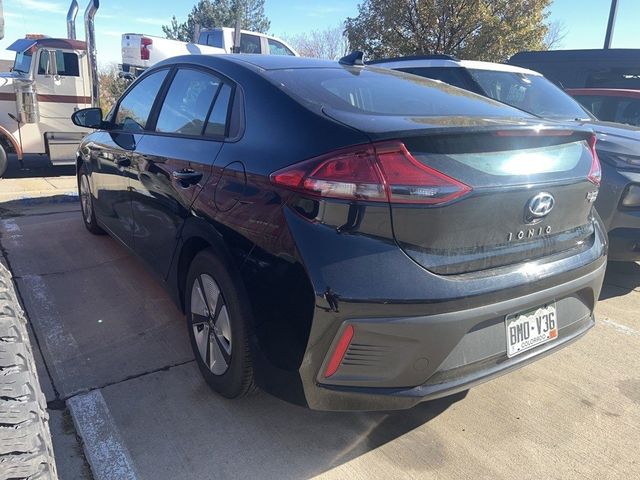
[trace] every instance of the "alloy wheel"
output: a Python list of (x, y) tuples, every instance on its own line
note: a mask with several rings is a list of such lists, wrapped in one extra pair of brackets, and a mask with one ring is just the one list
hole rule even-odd
[(91, 194), (87, 176), (83, 174), (80, 181), (80, 197), (81, 207), (86, 223), (90, 224), (92, 220), (92, 209)]
[(200, 357), (209, 370), (215, 375), (223, 375), (229, 367), (231, 360), (231, 328), (228, 310), (219, 287), (215, 280), (209, 274), (200, 274), (192, 285), (190, 321)]

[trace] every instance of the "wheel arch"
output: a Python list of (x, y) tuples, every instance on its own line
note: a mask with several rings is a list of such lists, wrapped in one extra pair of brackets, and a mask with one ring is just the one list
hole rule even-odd
[[(0, 125), (0, 142), (2, 145), (7, 151), (7, 153), (12, 152), (17, 154), (19, 160), (23, 160), (23, 153), (22, 148), (20, 144), (9, 130), (4, 127), (5, 126)], [(7, 150), (7, 147), (11, 148)]]
[(176, 250), (170, 271), (168, 281), (175, 300), (181, 310), (185, 312), (185, 294), (187, 277), (190, 265), (197, 254), (206, 249), (212, 249), (223, 262), (228, 265), (233, 274), (234, 279), (244, 288), (244, 283), (239, 272), (244, 260), (249, 252), (243, 253), (229, 248), (228, 244), (229, 240), (225, 238), (218, 228), (200, 217), (192, 217), (186, 221), (182, 230), (181, 239)]

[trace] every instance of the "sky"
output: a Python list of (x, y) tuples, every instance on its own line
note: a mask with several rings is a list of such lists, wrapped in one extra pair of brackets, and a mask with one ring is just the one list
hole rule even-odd
[[(120, 61), (120, 34), (125, 33), (143, 33), (162, 36), (161, 26), (168, 23), (174, 13), (180, 22), (184, 20), (196, 0), (101, 0), (101, 5), (96, 16), (96, 39), (99, 63), (103, 66)], [(359, 0), (265, 0), (265, 13), (271, 21), (270, 34), (277, 36), (292, 35), (336, 26), (349, 16), (356, 16)], [(13, 53), (5, 50), (10, 43), (28, 33), (40, 33), (55, 37), (66, 37), (66, 14), (71, 0), (4, 0), (5, 38), (0, 41), (0, 58), (13, 58)], [(558, 21), (563, 25), (566, 34), (559, 48), (571, 49), (588, 48), (602, 48), (611, 0), (554, 0), (549, 9), (549, 21)], [(617, 20), (611, 47), (626, 48), (640, 48), (640, 41), (636, 31), (637, 20), (640, 16), (640, 0), (619, 0)], [(84, 39), (83, 16), (88, 0), (78, 0), (80, 4), (76, 27), (78, 39)]]

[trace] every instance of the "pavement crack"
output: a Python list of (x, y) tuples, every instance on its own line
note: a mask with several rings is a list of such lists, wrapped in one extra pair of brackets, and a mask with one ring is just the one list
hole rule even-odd
[(38, 274), (30, 274), (18, 276), (13, 276), (14, 279), (26, 279), (34, 277), (42, 277), (44, 278), (52, 276), (61, 275), (98, 268), (123, 259), (128, 258), (128, 255), (122, 255), (96, 264), (70, 269), (58, 271), (44, 273)]
[(89, 393), (96, 390), (100, 390), (111, 386), (116, 385), (152, 374), (164, 371), (168, 371), (173, 368), (189, 364), (195, 362), (194, 358), (189, 360), (180, 362), (153, 369), (129, 376), (117, 381), (110, 382), (97, 386), (79, 390), (61, 399), (65, 402), (77, 396)]

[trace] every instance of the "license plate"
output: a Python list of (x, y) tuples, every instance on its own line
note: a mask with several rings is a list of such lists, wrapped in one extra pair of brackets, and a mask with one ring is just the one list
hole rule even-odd
[(507, 344), (507, 356), (510, 358), (554, 339), (558, 337), (558, 326), (556, 312), (556, 307), (555, 302), (527, 311), (507, 316), (505, 321)]

